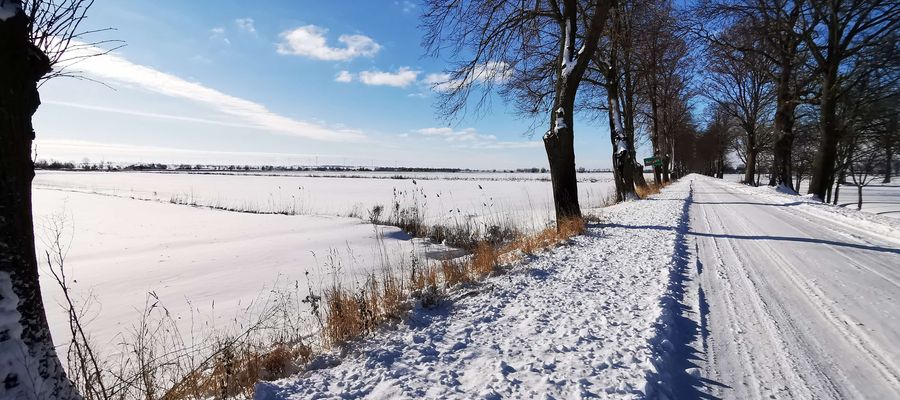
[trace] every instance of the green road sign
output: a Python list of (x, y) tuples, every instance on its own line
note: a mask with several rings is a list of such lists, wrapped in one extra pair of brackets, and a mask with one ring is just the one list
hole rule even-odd
[(648, 166), (655, 166), (659, 167), (662, 166), (662, 161), (660, 158), (656, 157), (650, 157), (644, 159), (644, 164)]

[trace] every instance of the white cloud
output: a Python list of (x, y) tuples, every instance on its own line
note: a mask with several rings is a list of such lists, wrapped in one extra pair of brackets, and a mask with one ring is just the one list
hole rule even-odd
[(224, 27), (215, 27), (210, 30), (210, 40), (220, 42), (226, 45), (230, 45), (231, 43), (229, 39), (227, 38), (226, 33)]
[(359, 80), (366, 85), (379, 86), (406, 87), (415, 82), (420, 72), (412, 70), (407, 67), (401, 67), (395, 72), (384, 72), (375, 70), (369, 71), (363, 71), (358, 74)]
[(453, 143), (454, 147), (476, 149), (503, 149), (526, 148), (534, 148), (543, 146), (541, 141), (501, 141), (494, 135), (479, 134), (475, 128), (466, 128), (458, 131), (448, 127), (438, 127), (436, 128), (427, 128), (419, 129), (414, 132), (424, 136), (441, 138), (447, 142)]
[(352, 82), (353, 78), (353, 74), (346, 70), (344, 70), (337, 72), (339, 73), (335, 76), (335, 80), (336, 82), (347, 83)]
[(381, 46), (369, 37), (357, 34), (339, 36), (338, 40), (345, 47), (332, 47), (328, 45), (325, 35), (329, 30), (313, 25), (307, 25), (295, 29), (283, 32), (280, 36), (282, 40), (277, 47), (277, 53), (287, 55), (297, 55), (320, 60), (335, 61), (347, 61), (361, 56), (372, 57), (380, 51)]
[(394, 5), (400, 8), (405, 13), (409, 13), (415, 10), (416, 9), (416, 5), (413, 1), (407, 0), (403, 0), (401, 1), (396, 1), (395, 0)]
[[(100, 56), (84, 58), (72, 67), (94, 79), (111, 84), (116, 83), (133, 86), (143, 90), (168, 96), (185, 99), (204, 105), (222, 113), (236, 117), (251, 127), (275, 133), (325, 141), (347, 141), (364, 139), (365, 135), (355, 130), (329, 127), (321, 124), (301, 121), (277, 114), (258, 103), (226, 94), (198, 83), (188, 81), (173, 75), (162, 72), (146, 66), (135, 64), (118, 55), (108, 54)], [(71, 47), (68, 55), (76, 60), (80, 53), (86, 55), (100, 53), (99, 49), (83, 44)]]
[(254, 21), (252, 18), (240, 18), (235, 20), (235, 24), (239, 29), (244, 31), (255, 35), (257, 32), (255, 28)]
[(440, 92), (445, 92), (457, 89), (475, 83), (491, 83), (500, 84), (504, 83), (510, 79), (512, 71), (509, 65), (504, 62), (491, 61), (482, 64), (478, 64), (473, 68), (465, 79), (452, 79), (451, 75), (446, 73), (436, 73), (428, 74), (425, 78), (423, 82), (434, 90)]

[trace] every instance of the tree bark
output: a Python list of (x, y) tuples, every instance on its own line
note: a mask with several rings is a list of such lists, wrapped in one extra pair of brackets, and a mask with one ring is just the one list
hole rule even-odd
[(572, 128), (564, 128), (558, 130), (555, 135), (543, 138), (549, 162), (556, 217), (558, 222), (571, 218), (581, 218), (581, 213), (578, 196), (576, 171)]
[(754, 145), (748, 145), (747, 157), (743, 182), (749, 185), (754, 185), (756, 172), (756, 165), (758, 150)]
[[(543, 138), (550, 168), (555, 210), (558, 226), (563, 220), (582, 217), (578, 199), (573, 126), (574, 105), (578, 88), (588, 64), (596, 51), (600, 35), (607, 19), (610, 6), (609, 1), (596, 1), (594, 11), (584, 36), (583, 51), (578, 51), (575, 46), (578, 22), (578, 5), (576, 0), (564, 0), (563, 20), (559, 26), (564, 35), (559, 48), (559, 59), (565, 66), (570, 62), (574, 63), (571, 69), (561, 68), (557, 70), (554, 101), (554, 107), (550, 116), (550, 129)], [(564, 60), (568, 54), (570, 59)]]
[(617, 197), (618, 202), (638, 199), (634, 187), (634, 162), (633, 152), (634, 146), (632, 138), (630, 145), (627, 131), (622, 124), (623, 117), (619, 102), (620, 87), (618, 57), (618, 47), (621, 31), (621, 16), (617, 1), (613, 1), (610, 13), (613, 19), (610, 52), (606, 74), (606, 89), (607, 95), (608, 117), (610, 128), (610, 138), (612, 146), (612, 158)]
[(31, 185), (34, 174), (31, 152), (34, 135), (31, 119), (40, 104), (36, 82), (49, 71), (49, 61), (43, 53), (31, 44), (28, 33), (28, 17), (21, 10), (13, 17), (0, 21), (0, 314), (5, 315), (0, 321), (0, 348), (4, 349), (0, 359), (5, 376), (0, 376), (0, 398), (77, 399), (78, 395), (67, 378), (54, 348), (41, 297), (32, 213)]
[(777, 91), (777, 103), (774, 124), (775, 131), (778, 135), (773, 147), (773, 168), (768, 186), (783, 185), (791, 190), (796, 191), (792, 184), (792, 152), (794, 137), (793, 128), (795, 103), (790, 89), (792, 68), (792, 57), (782, 61)]
[[(653, 157), (660, 157), (659, 142), (659, 137), (658, 106), (656, 99), (655, 88), (652, 93), (651, 105), (652, 125), (653, 133), (652, 131), (651, 139), (653, 150)], [(653, 166), (654, 178), (654, 182), (658, 185), (662, 185), (662, 172), (661, 167), (655, 165)]]
[(838, 50), (840, 34), (835, 26), (838, 22), (834, 21), (829, 26), (828, 52), (829, 58), (823, 67), (822, 86), (820, 99), (821, 111), (820, 127), (822, 136), (819, 143), (819, 147), (815, 158), (808, 193), (817, 196), (820, 200), (825, 198), (826, 192), (834, 178), (834, 171), (839, 139), (839, 133), (837, 125), (838, 69), (839, 60), (835, 55)]
[(861, 210), (863, 203), (863, 188), (862, 184), (857, 186), (858, 195), (857, 210)]

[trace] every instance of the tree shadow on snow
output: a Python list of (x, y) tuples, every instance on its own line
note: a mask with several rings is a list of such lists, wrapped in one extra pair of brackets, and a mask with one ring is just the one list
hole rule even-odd
[[(843, 242), (830, 240), (798, 237), (757, 235), (743, 235), (712, 233), (708, 233), (688, 231), (684, 235), (742, 240), (762, 240), (783, 241), (819, 244), (887, 253), (900, 254), (900, 249), (885, 247)], [(668, 230), (666, 231), (676, 230), (676, 228), (666, 226), (650, 225), (641, 226), (614, 224), (605, 224), (601, 227), (608, 228), (641, 229)]]
[(742, 205), (765, 206), (790, 207), (800, 205), (805, 203), (801, 202), (779, 203), (769, 203), (749, 202), (735, 201), (733, 202), (695, 202), (692, 204), (709, 205)]
[[(709, 333), (706, 322), (709, 309), (702, 287), (699, 292), (699, 306), (697, 311), (685, 304), (685, 293), (687, 285), (692, 280), (689, 276), (691, 256), (687, 238), (689, 231), (689, 210), (693, 197), (692, 187), (683, 205), (682, 214), (677, 227), (653, 227), (656, 229), (675, 230), (676, 234), (673, 267), (670, 271), (669, 284), (666, 293), (660, 300), (662, 314), (656, 323), (656, 335), (650, 341), (656, 372), (648, 374), (647, 398), (660, 398), (664, 397), (672, 399), (719, 399), (704, 390), (714, 386), (729, 388), (729, 386), (700, 376), (698, 362), (703, 362)], [(695, 266), (697, 274), (701, 274), (703, 269), (702, 263), (697, 262)], [(698, 341), (699, 334), (700, 350), (693, 347)]]

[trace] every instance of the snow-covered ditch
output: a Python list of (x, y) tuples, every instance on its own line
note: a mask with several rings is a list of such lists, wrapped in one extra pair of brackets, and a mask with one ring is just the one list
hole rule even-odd
[(691, 190), (689, 178), (672, 185), (649, 200), (631, 202), (603, 209), (601, 223), (590, 225), (587, 233), (562, 246), (512, 266), (506, 273), (474, 286), (459, 288), (435, 309), (415, 308), (404, 322), (382, 329), (378, 333), (343, 350), (343, 354), (327, 354), (317, 357), (304, 372), (288, 379), (257, 384), (256, 399), (364, 398), (383, 399), (408, 398), (637, 398), (664, 392), (671, 378), (667, 353), (671, 351), (672, 319), (679, 285), (685, 216)]

